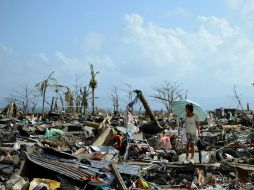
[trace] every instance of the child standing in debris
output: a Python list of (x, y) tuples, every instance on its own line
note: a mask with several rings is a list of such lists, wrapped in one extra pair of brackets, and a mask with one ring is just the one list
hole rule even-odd
[(184, 125), (185, 130), (187, 139), (186, 150), (186, 159), (188, 162), (189, 156), (189, 152), (191, 152), (191, 159), (195, 158), (194, 157), (195, 150), (194, 145), (195, 147), (195, 143), (197, 140), (197, 135), (201, 134), (200, 133), (199, 122), (198, 116), (197, 115), (193, 113), (193, 105), (191, 104), (187, 104), (185, 108), (186, 113), (186, 117)]

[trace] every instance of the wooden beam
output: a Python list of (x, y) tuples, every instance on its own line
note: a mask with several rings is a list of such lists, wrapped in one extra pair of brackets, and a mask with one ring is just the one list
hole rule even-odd
[(112, 168), (114, 173), (115, 173), (118, 185), (119, 185), (119, 189), (122, 190), (128, 190), (128, 189), (123, 180), (121, 175), (118, 170), (114, 162), (112, 162), (111, 165)]

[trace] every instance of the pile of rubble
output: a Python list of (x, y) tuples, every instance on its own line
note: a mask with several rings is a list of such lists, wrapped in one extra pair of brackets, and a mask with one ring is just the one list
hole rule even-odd
[[(140, 116), (133, 116), (129, 111), (126, 115), (110, 115), (106, 113), (95, 116), (86, 116), (49, 113), (44, 120), (33, 115), (19, 115), (15, 117), (7, 117), (1, 114), (0, 123), (0, 190), (11, 190), (26, 189), (33, 190), (44, 189), (48, 190), (61, 189), (87, 189), (91, 190), (96, 189), (108, 190), (113, 189), (193, 189), (254, 189), (254, 183), (254, 130), (250, 124), (246, 126), (244, 122), (223, 123), (221, 119), (212, 115), (208, 122), (202, 125), (202, 134), (194, 158), (194, 162), (185, 162), (185, 148), (181, 140), (181, 125), (176, 119), (163, 116), (155, 117), (152, 113)], [(141, 101), (146, 101), (142, 98), (141, 93)]]

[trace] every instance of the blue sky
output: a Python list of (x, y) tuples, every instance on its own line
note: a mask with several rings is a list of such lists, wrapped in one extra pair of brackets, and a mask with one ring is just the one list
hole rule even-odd
[[(55, 77), (60, 83), (72, 86), (75, 82), (75, 76), (78, 76), (80, 85), (87, 84), (89, 79), (89, 72), (88, 65), (89, 61), (94, 64), (95, 69), (99, 70), (97, 95), (100, 97), (97, 101), (99, 105), (104, 106), (110, 105), (109, 93), (115, 85), (122, 89), (126, 83), (131, 84), (134, 89), (138, 88), (144, 91), (145, 95), (149, 96), (153, 94), (152, 87), (158, 86), (163, 80), (174, 81), (182, 83), (182, 87), (189, 90), (189, 98), (201, 104), (207, 109), (211, 109), (222, 106), (229, 107), (236, 106), (233, 97), (233, 87), (235, 83), (242, 95), (243, 102), (253, 104), (254, 90), (253, 84), (254, 62), (254, 0), (175, 0), (167, 1), (163, 0), (97, 1), (84, 1), (51, 0), (35, 1), (30, 0), (20, 1), (0, 0), (0, 84), (1, 88), (0, 97), (0, 105), (4, 105), (5, 98), (26, 84), (32, 86), (46, 77), (51, 71), (55, 71)], [(158, 108), (162, 106), (149, 99), (153, 107)], [(124, 106), (124, 94), (120, 93), (123, 99), (120, 103)]]

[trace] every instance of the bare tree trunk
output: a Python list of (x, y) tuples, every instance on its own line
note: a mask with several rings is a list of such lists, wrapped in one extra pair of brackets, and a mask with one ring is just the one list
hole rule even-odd
[(78, 96), (76, 96), (75, 105), (75, 113), (78, 113), (79, 111), (79, 105), (78, 100)]
[(62, 96), (59, 95), (61, 103), (62, 109), (62, 111), (65, 111), (64, 102)]
[(35, 113), (35, 109), (37, 105), (38, 104), (34, 103), (31, 111), (33, 112), (31, 113)]
[(83, 111), (83, 115), (86, 115), (87, 111), (87, 107), (85, 106), (84, 105)]
[(42, 114), (44, 114), (44, 110), (45, 102), (46, 88), (44, 85), (43, 94), (43, 101), (42, 110)]
[(151, 109), (148, 103), (144, 97), (142, 92), (139, 90), (135, 90), (135, 93), (136, 91), (138, 97), (142, 103), (151, 121), (156, 122), (158, 124), (154, 114)]
[(95, 113), (95, 95), (94, 97), (95, 90), (96, 89), (92, 88), (92, 115), (96, 114)]
[(28, 86), (26, 86), (25, 89), (25, 102), (24, 109), (24, 113), (27, 114), (28, 110), (28, 103), (29, 99), (28, 94)]
[(54, 97), (52, 97), (52, 99), (50, 109), (51, 113), (53, 111), (54, 101)]
[(57, 111), (58, 113), (58, 108), (57, 99), (56, 99), (54, 104), (53, 111)]
[(236, 99), (238, 103), (238, 107), (240, 104), (241, 109), (244, 110), (240, 99), (240, 96), (237, 94), (236, 85), (234, 85), (234, 96)]

